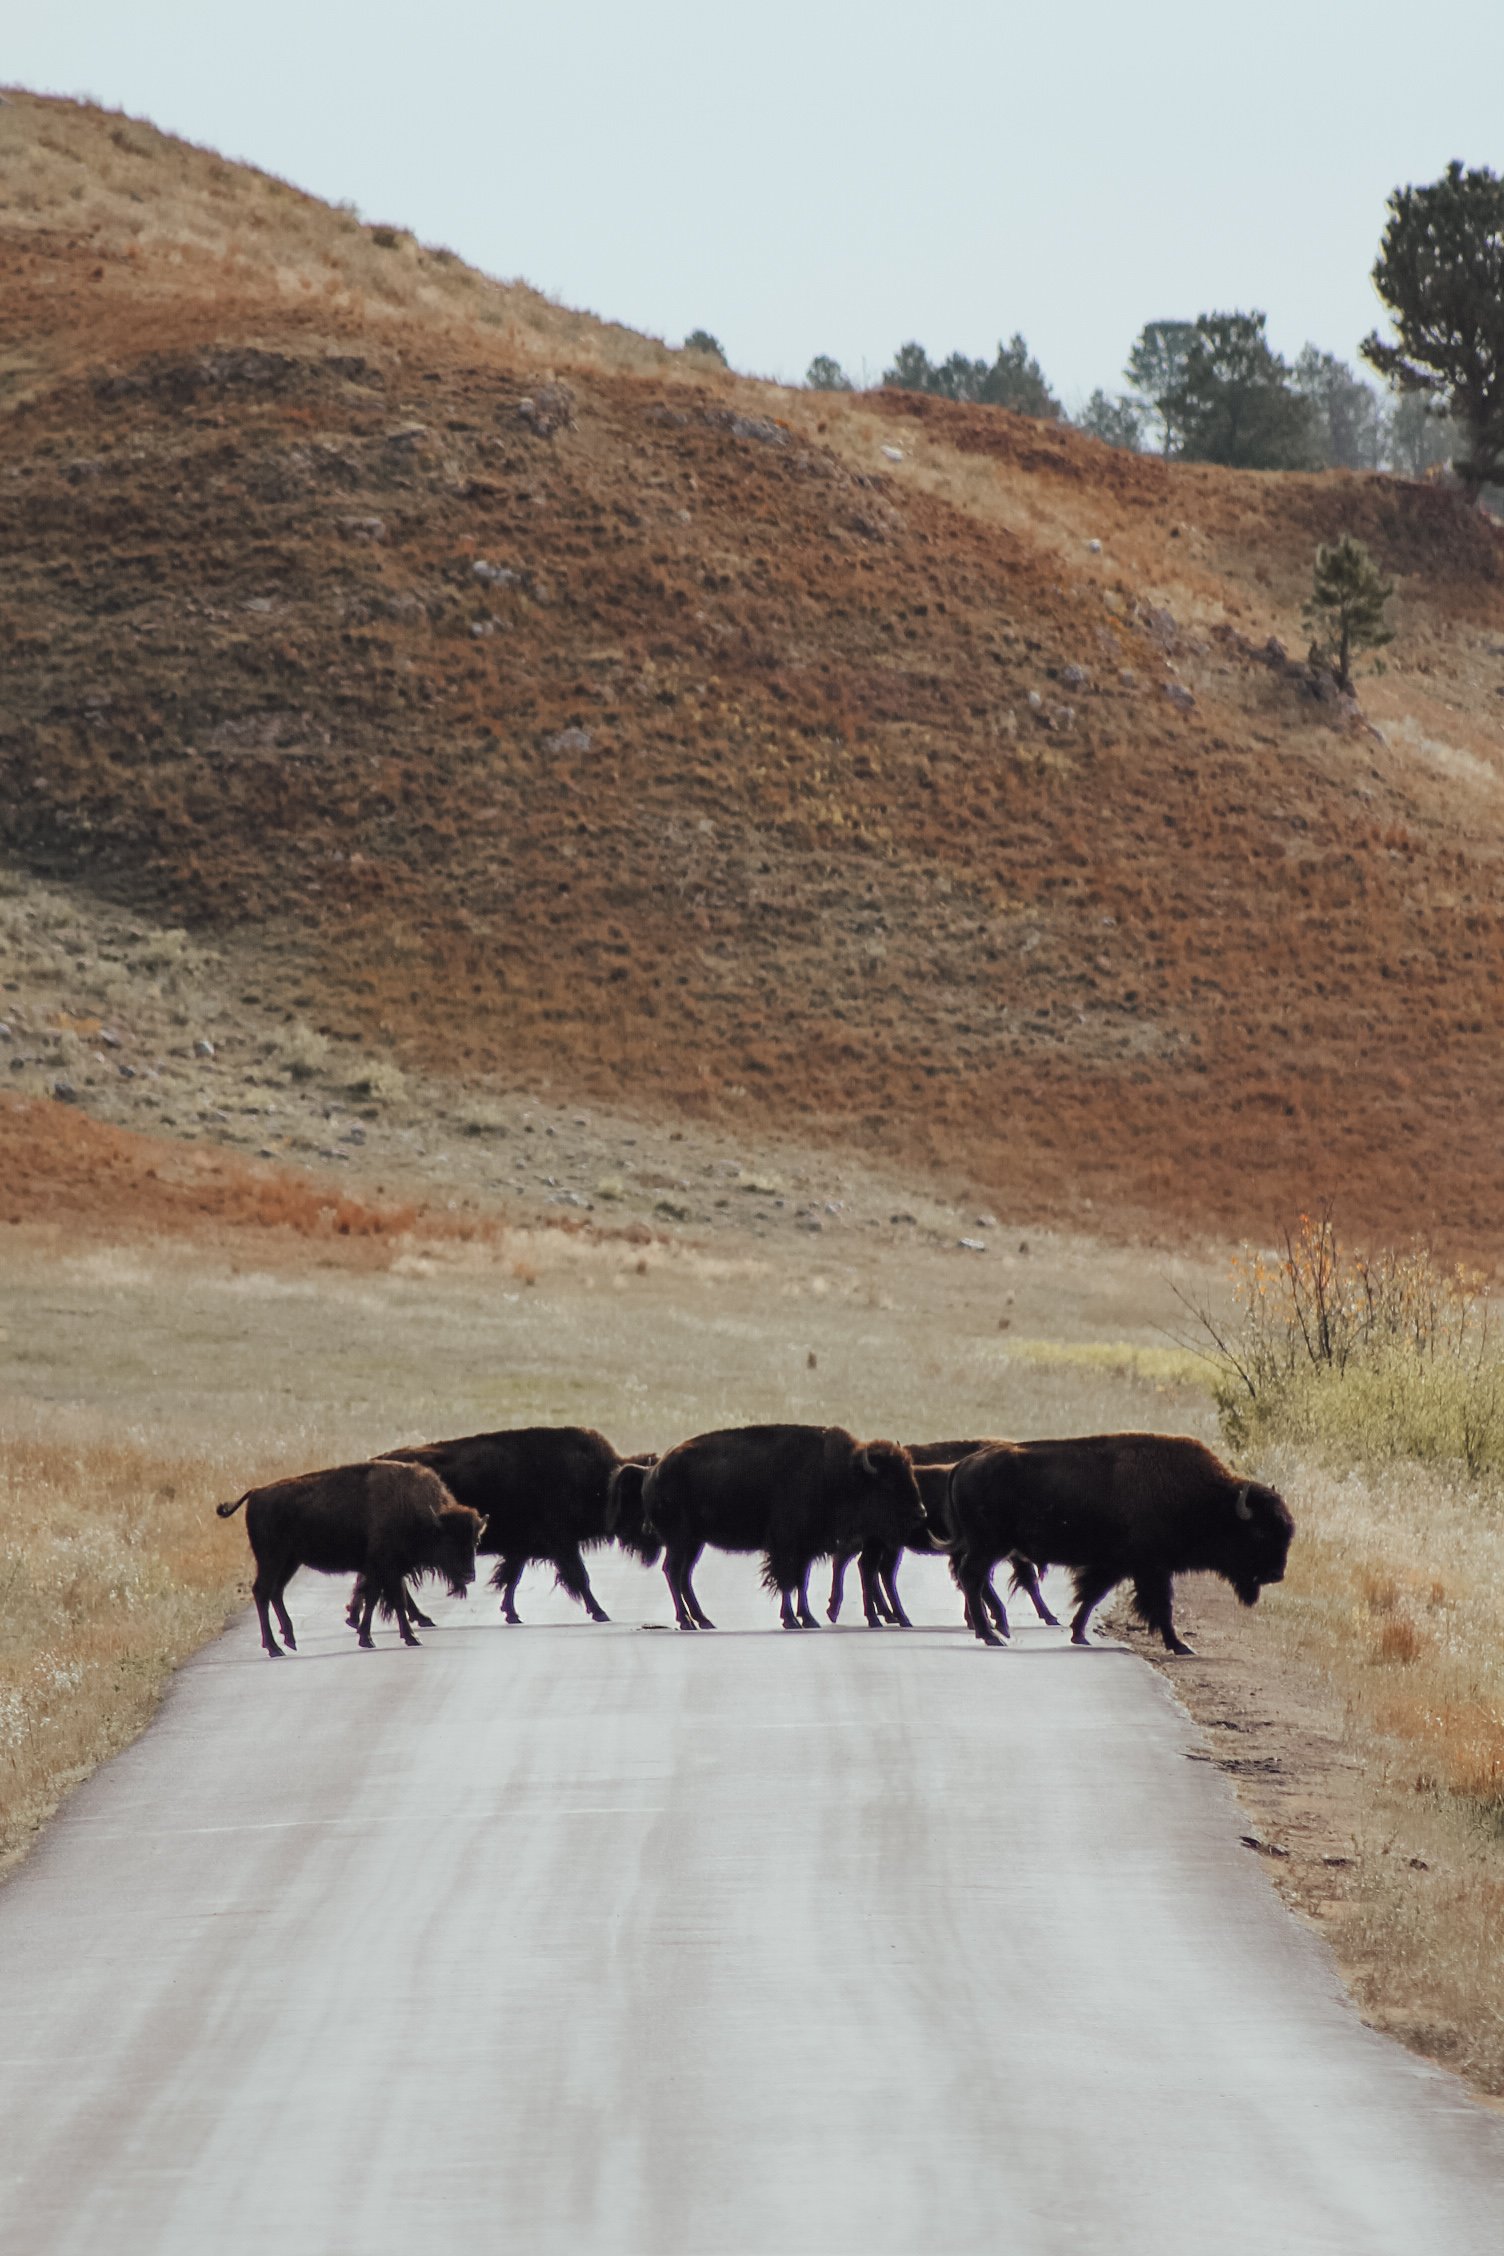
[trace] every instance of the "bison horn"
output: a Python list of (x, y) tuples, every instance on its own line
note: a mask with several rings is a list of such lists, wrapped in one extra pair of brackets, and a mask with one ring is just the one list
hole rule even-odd
[(1249, 1499), (1251, 1483), (1245, 1482), (1239, 1490), (1235, 1507), (1237, 1515), (1241, 1520), (1250, 1520), (1253, 1515)]

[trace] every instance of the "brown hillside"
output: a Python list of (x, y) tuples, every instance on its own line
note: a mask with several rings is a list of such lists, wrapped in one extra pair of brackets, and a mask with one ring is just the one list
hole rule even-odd
[[(3, 844), (37, 870), (213, 931), (304, 1012), (452, 1070), (850, 1140), (933, 1166), (1014, 1210), (1096, 1209), (1098, 1221), (1253, 1228), (1329, 1189), (1366, 1225), (1502, 1246), (1504, 538), (1442, 491), (1385, 479), (1236, 476), (1114, 454), (1066, 430), (905, 396), (833, 398), (756, 387), (576, 315), (121, 118), (21, 96), (0, 112), (6, 325), (0, 344), (0, 625), (9, 653), (0, 729)], [(1367, 722), (1316, 703), (1264, 647), (1272, 633), (1296, 649), (1314, 542), (1351, 528), (1400, 583), (1389, 669), (1363, 685)]]

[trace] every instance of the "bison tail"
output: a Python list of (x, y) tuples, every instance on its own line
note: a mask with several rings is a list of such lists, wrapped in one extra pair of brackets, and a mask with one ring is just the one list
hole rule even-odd
[(215, 1508), (217, 1516), (227, 1519), (233, 1516), (247, 1500), (252, 1492), (246, 1491), (238, 1498), (230, 1502), (221, 1502)]

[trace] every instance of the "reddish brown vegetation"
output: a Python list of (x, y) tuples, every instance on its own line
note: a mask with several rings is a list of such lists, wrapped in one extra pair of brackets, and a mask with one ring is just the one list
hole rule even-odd
[[(1437, 1224), (1455, 1240), (1497, 1248), (1504, 1205), (1504, 914), (1496, 776), (1504, 547), (1441, 492), (1385, 480), (1262, 478), (1168, 468), (998, 413), (895, 398), (869, 407), (573, 368), (574, 425), (543, 441), (517, 408), (541, 378), (502, 333), (358, 312), (275, 289), (248, 267), (114, 253), (38, 227), (5, 235), (11, 333), (31, 340), (33, 374), (0, 429), (0, 624), (12, 649), (0, 746), (4, 842), (35, 866), (220, 935), (268, 939), (329, 1028), (388, 1028), (417, 1062), (856, 1141), (960, 1177), (1015, 1209), (1255, 1228), (1328, 1186), (1375, 1232)], [(1315, 540), (1357, 531), (1402, 584), (1396, 666), (1374, 704), (1478, 771), (1470, 780), (1309, 704), (1261, 651), (1273, 628), (1294, 639)], [(924, 458), (891, 471), (871, 434), (894, 433)]]
[(208, 1147), (176, 1144), (105, 1125), (59, 1103), (30, 1103), (0, 1098), (0, 1224), (62, 1222), (71, 1227), (107, 1226), (112, 1236), (133, 1228), (185, 1234), (216, 1227), (286, 1230), (301, 1237), (384, 1238), (420, 1231), (424, 1237), (474, 1237), (494, 1228), (493, 1223), (404, 1204), (372, 1201), (331, 1190), (328, 1184), (285, 1167), (260, 1167)]

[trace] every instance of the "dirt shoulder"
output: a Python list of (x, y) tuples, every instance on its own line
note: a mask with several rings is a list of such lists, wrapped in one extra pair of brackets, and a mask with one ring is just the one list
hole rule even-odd
[(1247, 1817), (1245, 1840), (1291, 1908), (1322, 1935), (1364, 2020), (1436, 2063), (1460, 2073), (1479, 2097), (1504, 2104), (1504, 1985), (1496, 1942), (1504, 1879), (1497, 1832), (1452, 1795), (1441, 1794), (1405, 1739), (1377, 1728), (1386, 1689), (1379, 1681), (1351, 1688), (1351, 1657), (1334, 1645), (1324, 1653), (1304, 1648), (1302, 1605), (1275, 1592), (1248, 1612), (1219, 1584), (1197, 1577), (1186, 1581), (1177, 1617), (1197, 1651), (1195, 1659), (1173, 1659), (1121, 1606), (1111, 1622), (1115, 1632), (1164, 1676), (1204, 1735), (1192, 1759), (1212, 1764), (1228, 1778)]

